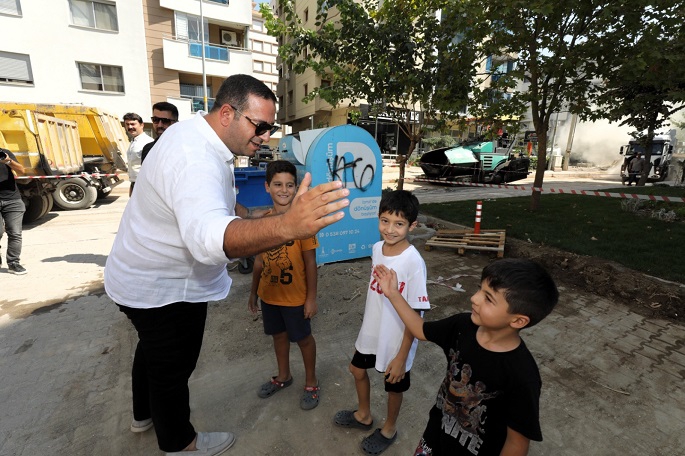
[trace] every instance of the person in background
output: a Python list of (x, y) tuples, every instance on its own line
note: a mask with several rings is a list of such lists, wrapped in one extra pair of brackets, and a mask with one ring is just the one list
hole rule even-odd
[(123, 116), (124, 124), (126, 130), (132, 138), (129, 148), (127, 152), (128, 172), (130, 183), (129, 192), (129, 196), (131, 196), (142, 162), (142, 150), (145, 145), (153, 141), (153, 138), (146, 134), (143, 130), (144, 125), (142, 119), (138, 114), (132, 113), (128, 113)]
[(629, 176), (627, 185), (630, 186), (634, 181), (637, 186), (639, 182), (641, 175), (645, 168), (645, 159), (643, 158), (641, 153), (637, 153), (634, 159), (632, 159), (628, 165), (629, 171)]
[(235, 436), (229, 432), (197, 432), (190, 421), (189, 379), (195, 368), (201, 350), (209, 301), (220, 301), (228, 296), (232, 278), (225, 272), (227, 263), (265, 251), (294, 240), (309, 239), (321, 229), (341, 219), (345, 214), (339, 211), (349, 205), (348, 192), (339, 181), (324, 183), (310, 190), (311, 174), (306, 174), (289, 210), (285, 213), (257, 219), (247, 219), (250, 211), (236, 202), (234, 167), (235, 156), (253, 156), (278, 128), (273, 122), (276, 114), (276, 96), (265, 84), (248, 75), (233, 75), (222, 83), (210, 113), (200, 112), (193, 118), (179, 123), (164, 133), (141, 169), (135, 193), (126, 206), (104, 272), (105, 291), (135, 327), (138, 337), (132, 369), (133, 432), (144, 432), (154, 427), (159, 448), (169, 455), (220, 455), (235, 443)]
[[(20, 257), (22, 246), (22, 223), (25, 207), (16, 183), (14, 173), (23, 174), (25, 169), (16, 159), (13, 153), (8, 150), (0, 148), (0, 215), (2, 219), (0, 223), (0, 240), (5, 231), (7, 234), (8, 240), (6, 258), (9, 272), (18, 275), (23, 275), (27, 273), (26, 269), (20, 264)], [(2, 259), (0, 255), (0, 267), (2, 264)]]
[(177, 107), (173, 104), (168, 102), (159, 102), (152, 105), (153, 114), (151, 120), (157, 137), (154, 141), (144, 145), (141, 155), (141, 165), (152, 148), (157, 142), (166, 129), (172, 125), (178, 122), (178, 117), (179, 115)]

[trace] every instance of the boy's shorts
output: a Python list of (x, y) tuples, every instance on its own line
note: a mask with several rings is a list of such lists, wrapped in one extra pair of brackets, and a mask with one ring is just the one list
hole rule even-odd
[(304, 319), (304, 305), (292, 307), (290, 306), (282, 306), (274, 305), (261, 301), (261, 307), (265, 334), (274, 336), (283, 332), (287, 332), (290, 342), (297, 342), (305, 338), (311, 334), (311, 324), (309, 319)]
[[(352, 359), (351, 364), (360, 369), (365, 369), (375, 368), (376, 360), (376, 355), (372, 354), (363, 354), (356, 350)], [(410, 371), (406, 371), (404, 378), (397, 383), (389, 383), (386, 378), (384, 382), (385, 390), (387, 392), (404, 393), (410, 388)]]

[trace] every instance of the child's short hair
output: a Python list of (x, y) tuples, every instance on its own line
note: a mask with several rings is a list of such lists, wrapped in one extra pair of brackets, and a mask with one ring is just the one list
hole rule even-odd
[(558, 302), (559, 293), (552, 277), (540, 264), (528, 259), (514, 259), (510, 258), (495, 261), (484, 268), (482, 272), (481, 281), (487, 281), (489, 287), (496, 291), (501, 291), (505, 297), (509, 306), (509, 314), (520, 314), (529, 317), (530, 323), (525, 327), (532, 327), (549, 315)]
[(418, 216), (419, 208), (419, 201), (411, 192), (404, 190), (395, 190), (383, 194), (381, 200), (379, 207), (379, 216), (386, 212), (402, 216), (408, 220), (410, 224), (415, 222)]
[(266, 183), (269, 185), (275, 174), (280, 173), (289, 173), (294, 176), (295, 180), (295, 184), (297, 184), (297, 171), (295, 165), (289, 161), (283, 160), (276, 160), (268, 163), (266, 169)]

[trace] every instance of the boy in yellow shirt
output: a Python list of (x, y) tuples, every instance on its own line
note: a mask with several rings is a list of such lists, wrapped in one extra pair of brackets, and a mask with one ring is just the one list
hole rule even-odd
[[(293, 380), (290, 370), (289, 361), (290, 342), (297, 343), (302, 354), (306, 379), (299, 406), (304, 410), (310, 410), (318, 406), (320, 390), (315, 370), (316, 360), (316, 343), (311, 331), (310, 319), (317, 313), (317, 270), (315, 249), (319, 246), (316, 236), (309, 239), (292, 241), (262, 254), (255, 259), (251, 292), (247, 308), (255, 315), (259, 309), (256, 297), (260, 298), (265, 333), (272, 336), (278, 369), (278, 374), (259, 387), (257, 395), (262, 398), (267, 398), (292, 384)], [(265, 188), (272, 198), (274, 206), (270, 213), (281, 214), (289, 209), (297, 190), (297, 174), (295, 166), (287, 161), (279, 160), (267, 164)]]

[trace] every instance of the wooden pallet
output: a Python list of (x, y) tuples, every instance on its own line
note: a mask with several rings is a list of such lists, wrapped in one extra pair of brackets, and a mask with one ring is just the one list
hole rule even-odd
[(434, 247), (444, 247), (455, 248), (459, 254), (463, 255), (467, 250), (496, 251), (498, 259), (504, 257), (504, 249), (506, 234), (506, 230), (481, 230), (479, 234), (475, 234), (471, 228), (466, 230), (438, 230), (435, 236), (428, 240), (425, 245), (425, 249), (429, 251)]

